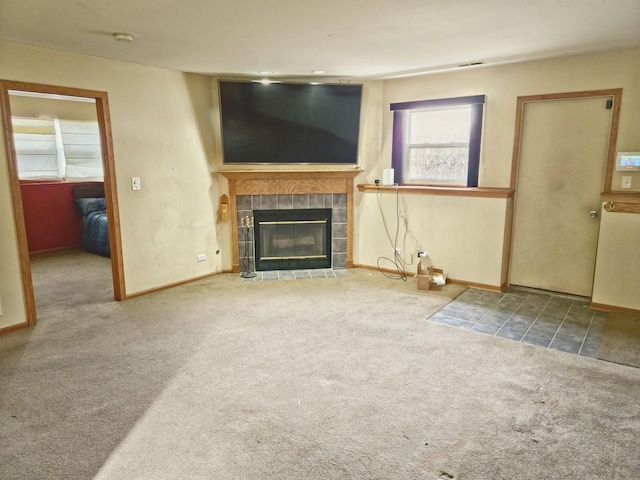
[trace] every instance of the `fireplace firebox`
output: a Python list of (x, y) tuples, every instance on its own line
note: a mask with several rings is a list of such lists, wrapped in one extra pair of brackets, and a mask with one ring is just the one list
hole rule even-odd
[(255, 265), (257, 271), (331, 268), (332, 209), (279, 209), (277, 210), (253, 210), (255, 230)]

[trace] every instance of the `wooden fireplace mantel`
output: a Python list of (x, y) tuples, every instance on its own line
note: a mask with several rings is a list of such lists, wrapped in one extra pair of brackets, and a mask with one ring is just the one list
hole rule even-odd
[(216, 172), (227, 178), (229, 186), (229, 216), (231, 223), (231, 241), (233, 252), (233, 265), (232, 270), (235, 274), (240, 271), (239, 249), (237, 240), (238, 234), (236, 199), (238, 195), (310, 194), (346, 193), (347, 197), (347, 268), (353, 268), (353, 206), (354, 178), (364, 170), (358, 168), (354, 168), (347, 170), (237, 170), (221, 170)]
[[(364, 170), (358, 168), (347, 170), (221, 170), (217, 172), (227, 178), (229, 182), (230, 195), (286, 194), (313, 193), (346, 193), (353, 192), (353, 178)], [(346, 185), (351, 179), (351, 189)], [(232, 192), (232, 186), (236, 190)]]

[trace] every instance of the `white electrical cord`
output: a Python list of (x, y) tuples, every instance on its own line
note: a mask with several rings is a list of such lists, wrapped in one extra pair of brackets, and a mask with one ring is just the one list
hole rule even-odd
[[(404, 197), (400, 197), (398, 185), (396, 183), (396, 227), (395, 236), (392, 240), (382, 206), (381, 200), (382, 196), (380, 191), (377, 192), (377, 201), (380, 212), (387, 237), (393, 249), (394, 255), (393, 259), (383, 256), (379, 257), (377, 261), (377, 265), (380, 272), (389, 278), (407, 281), (407, 266), (414, 265), (414, 255), (424, 251), (420, 247), (418, 241), (410, 231), (407, 213), (408, 209)], [(414, 252), (410, 254), (410, 261), (406, 262), (402, 256), (398, 251), (398, 241), (400, 226), (400, 199), (402, 199), (405, 215), (403, 222), (405, 230), (402, 242), (403, 250), (406, 244), (407, 236), (411, 237), (415, 243), (417, 248)], [(387, 274), (382, 268), (381, 263), (383, 261), (390, 262), (398, 272), (397, 276)]]
[[(394, 258), (392, 259), (382, 256), (378, 258), (377, 265), (380, 272), (388, 278), (406, 281), (407, 277), (406, 272), (405, 263), (398, 251), (397, 247), (400, 224), (399, 199), (399, 191), (397, 183), (396, 186), (396, 230), (394, 239), (392, 240), (386, 221), (382, 207), (381, 200), (381, 194), (378, 190), (377, 196), (378, 204), (386, 234), (393, 249), (394, 254)], [(381, 267), (381, 261), (384, 260), (390, 262), (394, 265), (398, 273), (397, 276), (387, 274)]]

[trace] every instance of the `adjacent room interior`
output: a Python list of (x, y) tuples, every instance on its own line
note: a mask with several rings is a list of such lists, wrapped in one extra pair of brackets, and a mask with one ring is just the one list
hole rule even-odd
[(463, 11), (432, 2), (383, 2), (364, 11), (358, 3), (219, 5), (197, 0), (179, 8), (140, 0), (101, 6), (84, 0), (64, 15), (44, 1), (6, 6), (0, 22), (0, 75), (3, 145), (0, 151), (0, 214), (5, 224), (0, 244), (0, 478), (468, 478), (639, 478), (640, 314), (640, 142), (640, 7), (633, 0), (617, 0), (601, 8), (579, 2), (540, 2), (518, 7), (492, 1), (482, 7), (465, 1)]

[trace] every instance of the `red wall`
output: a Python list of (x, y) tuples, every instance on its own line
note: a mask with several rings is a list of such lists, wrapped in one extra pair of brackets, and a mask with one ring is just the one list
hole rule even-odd
[(75, 207), (72, 188), (79, 183), (49, 182), (38, 182), (28, 183), (21, 183), (21, 190), (29, 252), (35, 252), (80, 246), (81, 242), (81, 218)]

